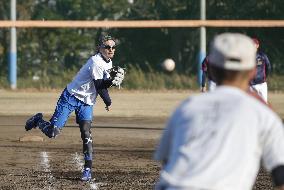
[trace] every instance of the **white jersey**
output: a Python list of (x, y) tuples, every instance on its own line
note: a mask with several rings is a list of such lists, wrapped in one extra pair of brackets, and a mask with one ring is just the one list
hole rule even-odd
[(110, 78), (109, 74), (107, 70), (112, 68), (112, 61), (106, 62), (102, 57), (100, 53), (97, 54), (89, 58), (87, 62), (82, 67), (75, 77), (74, 77), (72, 82), (67, 85), (67, 89), (70, 94), (75, 96), (78, 99), (89, 105), (91, 105), (95, 104), (98, 93), (97, 92), (94, 84), (94, 80)]
[(236, 88), (225, 86), (220, 86), (214, 91), (197, 96), (193, 96), (181, 104), (170, 119), (162, 137), (160, 144), (155, 154), (155, 159), (165, 161), (165, 165), (160, 174), (160, 178), (157, 189), (161, 186), (168, 187), (164, 190), (248, 190), (252, 188), (257, 175), (261, 159), (268, 172), (278, 165), (284, 165), (284, 131), (281, 119), (268, 107), (256, 99), (244, 92)]
[(255, 91), (267, 104), (268, 101), (268, 94), (267, 90), (268, 92), (267, 82), (263, 82), (263, 83), (251, 85), (250, 87), (251, 91)]
[(215, 82), (212, 80), (208, 80), (208, 90), (211, 91), (215, 90), (217, 86)]

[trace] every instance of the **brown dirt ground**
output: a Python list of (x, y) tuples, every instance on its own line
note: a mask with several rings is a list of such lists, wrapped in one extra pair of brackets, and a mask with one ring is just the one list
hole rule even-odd
[[(91, 189), (96, 189), (96, 184), (101, 190), (111, 189), (136, 190), (152, 189), (159, 174), (160, 164), (152, 160), (152, 156), (167, 118), (174, 109), (183, 99), (197, 92), (181, 91), (152, 92), (146, 91), (111, 91), (113, 103), (112, 109), (109, 113), (104, 110), (104, 105), (100, 99), (94, 110), (95, 116), (92, 131), (94, 142), (94, 180), (88, 184), (80, 181), (82, 157), (82, 148), (79, 129), (76, 125), (72, 116), (59, 137), (55, 139), (49, 139), (45, 137), (43, 142), (19, 142), (19, 138), (28, 135), (38, 135), (44, 137), (38, 129), (26, 132), (23, 126), (27, 118), (33, 113), (42, 112), (48, 115), (52, 114), (57, 100), (61, 91), (50, 92), (18, 91), (6, 91), (0, 89), (0, 186), (0, 190), (22, 190), (31, 189), (35, 190), (50, 189), (80, 189), (84, 190)], [(271, 104), (277, 113), (284, 119), (284, 95), (280, 93), (271, 93), (269, 97)], [(270, 176), (262, 169), (258, 176), (254, 189), (273, 190)]]
[[(92, 132), (94, 140), (94, 179), (89, 183), (80, 181), (81, 170), (78, 159), (82, 161), (81, 152), (81, 142), (79, 130), (74, 121), (73, 117), (71, 118), (59, 137), (55, 139), (44, 138), (44, 142), (19, 142), (19, 138), (26, 135), (36, 135), (43, 136), (38, 129), (27, 132), (24, 129), (23, 124), (29, 116), (0, 116), (0, 154), (0, 163), (1, 167), (0, 172), (0, 189), (6, 190), (21, 189), (55, 189), (100, 189), (104, 190), (109, 189), (129, 189), (136, 190), (153, 189), (155, 182), (158, 178), (160, 167), (159, 163), (153, 161), (152, 156), (166, 120), (165, 118), (151, 117), (147, 118), (139, 117), (96, 117), (93, 125)], [(263, 189), (268, 190), (273, 189), (270, 177), (264, 170), (260, 170), (254, 189)]]

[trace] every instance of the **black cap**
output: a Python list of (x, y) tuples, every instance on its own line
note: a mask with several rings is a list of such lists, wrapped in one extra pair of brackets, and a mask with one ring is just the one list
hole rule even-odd
[(99, 39), (99, 46), (103, 45), (106, 41), (111, 40), (115, 41), (115, 40), (112, 36), (108, 35), (101, 35)]

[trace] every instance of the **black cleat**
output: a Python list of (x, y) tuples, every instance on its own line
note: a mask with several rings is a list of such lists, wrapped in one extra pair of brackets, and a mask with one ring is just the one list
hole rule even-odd
[(25, 128), (27, 132), (28, 131), (32, 129), (32, 128), (36, 128), (37, 126), (38, 121), (41, 119), (42, 119), (43, 115), (42, 113), (37, 113), (37, 114), (28, 119), (26, 122)]

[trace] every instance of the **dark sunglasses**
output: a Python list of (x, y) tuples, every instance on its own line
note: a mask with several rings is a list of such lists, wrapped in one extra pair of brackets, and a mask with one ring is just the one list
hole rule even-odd
[(111, 50), (109, 49), (115, 50), (116, 46), (102, 45), (101, 47), (105, 49)]

